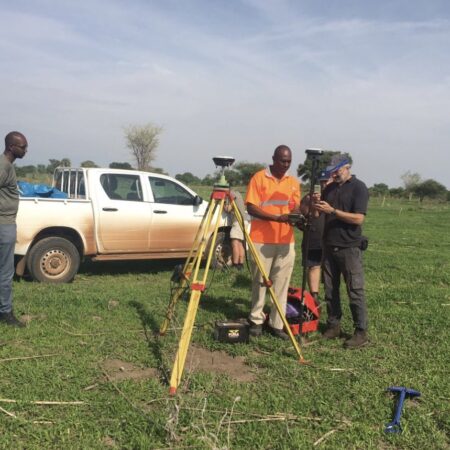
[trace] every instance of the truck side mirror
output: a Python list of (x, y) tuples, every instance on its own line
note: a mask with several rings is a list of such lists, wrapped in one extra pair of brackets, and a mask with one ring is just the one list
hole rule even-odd
[(203, 201), (203, 200), (200, 196), (196, 195), (193, 200), (193, 205), (195, 206), (199, 206)]

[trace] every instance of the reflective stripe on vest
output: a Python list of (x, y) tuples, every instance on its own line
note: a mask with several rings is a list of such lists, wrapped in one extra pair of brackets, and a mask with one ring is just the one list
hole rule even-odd
[(285, 206), (289, 205), (289, 201), (287, 200), (267, 200), (269, 201), (262, 202), (260, 203), (260, 207), (268, 206), (270, 205), (281, 206)]

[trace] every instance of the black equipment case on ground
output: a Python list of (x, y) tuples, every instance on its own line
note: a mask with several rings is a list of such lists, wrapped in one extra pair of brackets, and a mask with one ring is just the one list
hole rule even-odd
[(214, 335), (215, 339), (220, 342), (231, 343), (249, 343), (249, 325), (247, 319), (239, 319), (232, 321), (216, 321), (215, 326)]

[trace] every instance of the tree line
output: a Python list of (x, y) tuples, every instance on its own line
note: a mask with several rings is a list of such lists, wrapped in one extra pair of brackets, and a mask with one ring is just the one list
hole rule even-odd
[[(136, 165), (136, 170), (148, 171), (166, 174), (163, 169), (151, 166), (156, 157), (156, 151), (159, 144), (159, 137), (164, 128), (150, 122), (141, 126), (137, 125), (132, 125), (124, 128), (124, 135), (126, 144)], [(408, 171), (402, 175), (403, 187), (390, 188), (386, 183), (378, 183), (369, 188), (370, 195), (381, 196), (405, 197), (411, 199), (414, 195), (421, 201), (426, 198), (450, 201), (450, 193), (444, 185), (433, 179), (422, 180), (419, 174)], [(51, 176), (57, 167), (68, 167), (72, 166), (70, 158), (64, 158), (60, 160), (50, 159), (48, 164), (16, 166), (17, 177), (31, 179), (40, 179), (44, 175)], [(245, 161), (235, 163), (233, 167), (225, 170), (225, 175), (230, 185), (235, 186), (247, 185), (252, 175), (266, 166), (265, 164)], [(212, 174), (208, 174), (204, 177), (200, 178), (190, 172), (186, 172), (175, 175), (176, 179), (188, 185), (204, 185), (211, 186), (218, 181), (221, 172), (217, 170)], [(312, 163), (311, 159), (307, 158), (297, 168), (297, 175), (307, 186), (311, 178)], [(324, 151), (318, 160), (318, 171), (325, 170), (334, 154), (339, 153), (334, 151)], [(131, 170), (135, 168), (128, 162), (111, 162), (108, 167), (113, 168)], [(93, 160), (82, 161), (79, 166), (89, 168), (98, 166)], [(345, 153), (351, 164), (353, 159), (349, 153)]]
[[(410, 201), (414, 196), (421, 201), (427, 198), (445, 201), (450, 201), (450, 193), (444, 185), (435, 180), (431, 179), (423, 180), (420, 174), (408, 171), (401, 176), (403, 183), (403, 187), (398, 187), (390, 188), (386, 183), (378, 183), (369, 188), (369, 193), (373, 196), (390, 196), (400, 198), (409, 198)], [(305, 182), (308, 182), (311, 178), (312, 163), (311, 159), (306, 159), (304, 163), (299, 165), (297, 171), (298, 176)], [(325, 151), (319, 158), (318, 163), (319, 171), (324, 170), (330, 163), (332, 158), (335, 154), (341, 152)], [(352, 156), (348, 153), (344, 153), (350, 161), (352, 164)]]
[(402, 175), (404, 186), (402, 187), (389, 188), (389, 186), (383, 183), (374, 184), (369, 190), (371, 195), (382, 196), (388, 196), (411, 199), (415, 197), (422, 201), (427, 198), (445, 201), (450, 201), (450, 192), (444, 185), (433, 179), (422, 180), (421, 176), (417, 173), (412, 174), (409, 171)]
[[(73, 167), (70, 158), (64, 158), (60, 160), (54, 159), (49, 159), (49, 164), (45, 164), (29, 165), (19, 166), (15, 165), (16, 175), (21, 178), (25, 178), (36, 179), (40, 175), (52, 175), (57, 167)], [(125, 169), (133, 169), (132, 165), (127, 162), (112, 162), (109, 166), (110, 168)], [(85, 160), (79, 166), (87, 168), (100, 167), (90, 160)]]
[[(387, 196), (399, 198), (417, 198), (421, 201), (426, 198), (450, 201), (450, 193), (444, 185), (432, 179), (423, 180), (419, 174), (407, 172), (401, 176), (403, 183), (403, 187), (390, 187), (384, 183), (377, 183), (368, 189), (372, 196)], [(16, 166), (17, 177), (32, 180), (41, 180), (44, 174), (49, 178), (57, 167), (71, 167), (71, 162), (69, 158), (63, 158), (62, 160), (50, 159), (48, 164)], [(252, 175), (266, 166), (266, 164), (241, 161), (235, 164), (232, 168), (225, 170), (225, 175), (231, 186), (244, 186), (248, 184)], [(174, 175), (176, 179), (190, 186), (200, 185), (211, 186), (219, 180), (221, 172), (218, 170), (211, 174), (208, 174), (202, 178), (195, 175), (190, 172), (186, 172)], [(297, 169), (297, 173), (303, 182), (305, 191), (309, 190), (309, 183), (311, 176), (310, 167), (300, 164)], [(138, 170), (127, 162), (111, 162), (108, 167), (115, 169)], [(89, 159), (80, 163), (82, 168), (100, 167)], [(150, 167), (147, 171), (161, 173), (165, 173), (163, 169)]]

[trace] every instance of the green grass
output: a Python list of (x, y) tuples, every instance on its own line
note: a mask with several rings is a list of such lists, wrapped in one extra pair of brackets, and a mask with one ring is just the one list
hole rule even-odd
[[(249, 312), (250, 282), (249, 274), (216, 273), (198, 311), (193, 340), (195, 344), (211, 350), (224, 350), (234, 356), (243, 356), (256, 377), (254, 382), (237, 382), (232, 378), (211, 372), (196, 373), (186, 368), (177, 398), (169, 398), (167, 378), (172, 366), (179, 335), (177, 330), (158, 340), (153, 334), (163, 319), (169, 298), (169, 284), (174, 262), (110, 263), (85, 264), (74, 282), (69, 285), (46, 285), (17, 280), (14, 285), (16, 313), (31, 315), (29, 327), (19, 330), (1, 326), (0, 349), (0, 397), (18, 403), (0, 403), (1, 448), (28, 449), (57, 448), (131, 448), (135, 449), (176, 448), (292, 449), (313, 447), (313, 443), (331, 431), (318, 447), (334, 449), (449, 448), (449, 349), (448, 342), (450, 266), (449, 207), (444, 205), (413, 205), (391, 201), (382, 205), (375, 199), (371, 203), (364, 231), (370, 238), (369, 250), (365, 253), (366, 286), (369, 309), (371, 345), (362, 350), (344, 351), (341, 341), (317, 342), (304, 347), (305, 357), (313, 363), (310, 367), (298, 364), (290, 344), (265, 336), (247, 345), (221, 345), (212, 339), (212, 325), (216, 319), (245, 317)], [(393, 415), (394, 399), (384, 390), (393, 384), (420, 390), (422, 395), (419, 400), (405, 402), (402, 418), (403, 435), (387, 435), (382, 431)], [(108, 381), (103, 362), (117, 359), (143, 369), (151, 367), (158, 369), (157, 376), (141, 380)], [(180, 302), (173, 324), (176, 328), (182, 324), (187, 304)], [(83, 405), (36, 405), (37, 401), (83, 401)], [(347, 300), (344, 294), (344, 329), (350, 333), (351, 323)], [(292, 284), (300, 285), (301, 269), (297, 262)], [(273, 414), (283, 414), (288, 420), (274, 421)], [(31, 356), (44, 356), (40, 358), (7, 360)]]

